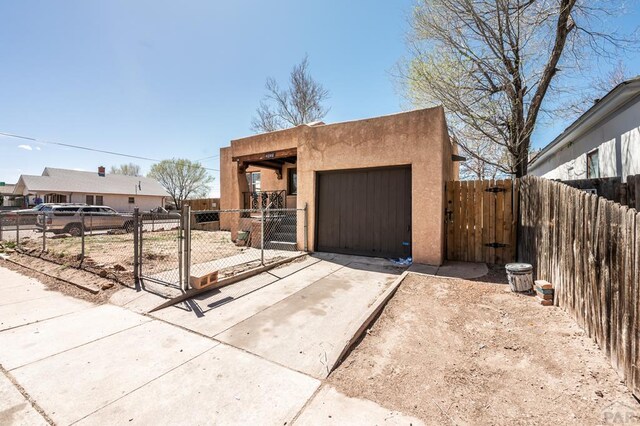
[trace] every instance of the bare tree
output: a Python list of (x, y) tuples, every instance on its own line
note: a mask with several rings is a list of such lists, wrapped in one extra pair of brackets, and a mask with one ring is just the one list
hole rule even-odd
[(150, 171), (148, 177), (155, 179), (162, 185), (172, 198), (175, 204), (177, 209), (181, 209), (183, 201), (189, 198), (206, 196), (210, 189), (208, 185), (213, 181), (213, 178), (207, 174), (206, 169), (199, 163), (184, 159), (173, 159), (169, 160), (165, 160), (152, 166)]
[(465, 154), (468, 159), (460, 164), (460, 178), (463, 180), (476, 180), (506, 178), (505, 174), (500, 167), (493, 164), (506, 164), (506, 153), (504, 149), (489, 140), (482, 139), (474, 141), (467, 140), (465, 145), (466, 149), (473, 151), (475, 155), (471, 156)]
[(301, 63), (295, 66), (290, 73), (289, 82), (289, 87), (282, 90), (274, 78), (268, 78), (265, 86), (268, 93), (261, 102), (251, 123), (251, 129), (256, 132), (268, 132), (320, 120), (327, 114), (329, 108), (323, 107), (323, 102), (329, 98), (329, 92), (322, 85), (314, 80), (310, 75), (308, 58), (306, 55)]
[(127, 164), (123, 164), (119, 166), (111, 166), (109, 174), (117, 174), (131, 176), (140, 176), (140, 166), (133, 163), (129, 163)]
[[(629, 41), (603, 29), (603, 21), (618, 9), (619, 2), (600, 0), (421, 0), (413, 15), (411, 46), (413, 58), (404, 68), (402, 76), (410, 99), (415, 105), (442, 104), (447, 112), (451, 131), (462, 149), (469, 156), (486, 162), (504, 172), (521, 176), (526, 174), (532, 134), (542, 115), (559, 111), (570, 96), (565, 89), (571, 79), (580, 76), (591, 55), (607, 56), (609, 52), (628, 46)], [(497, 161), (495, 157), (485, 157), (474, 148), (481, 141), (488, 141), (507, 155), (497, 157), (506, 161)]]
[(618, 61), (614, 67), (607, 72), (604, 76), (597, 79), (595, 83), (595, 89), (598, 93), (599, 96), (603, 96), (620, 84), (632, 77), (630, 74), (623, 61)]

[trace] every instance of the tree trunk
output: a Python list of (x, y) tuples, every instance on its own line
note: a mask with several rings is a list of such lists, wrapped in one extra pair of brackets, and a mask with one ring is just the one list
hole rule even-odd
[(526, 176), (528, 169), (529, 152), (530, 144), (530, 138), (525, 139), (517, 142), (518, 149), (517, 152), (517, 157), (513, 160), (515, 160), (515, 177), (518, 178)]

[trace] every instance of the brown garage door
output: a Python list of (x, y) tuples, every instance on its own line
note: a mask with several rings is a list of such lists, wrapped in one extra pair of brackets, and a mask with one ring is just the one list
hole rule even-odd
[(384, 257), (406, 257), (411, 255), (411, 167), (399, 167), (395, 168), (346, 170), (318, 173), (316, 237), (316, 250), (321, 251)]

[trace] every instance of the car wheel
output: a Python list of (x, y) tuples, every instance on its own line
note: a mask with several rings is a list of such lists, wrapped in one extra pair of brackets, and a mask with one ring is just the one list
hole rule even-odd
[(133, 222), (131, 221), (126, 221), (123, 227), (127, 233), (129, 233), (133, 232), (134, 228)]
[(81, 236), (82, 232), (82, 228), (80, 224), (73, 224), (68, 226), (67, 225), (66, 233), (67, 233), (75, 237)]

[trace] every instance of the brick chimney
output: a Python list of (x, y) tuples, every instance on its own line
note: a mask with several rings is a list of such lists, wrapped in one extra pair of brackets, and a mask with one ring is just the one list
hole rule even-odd
[(99, 166), (98, 169), (98, 175), (102, 177), (105, 177), (105, 167), (103, 166)]

